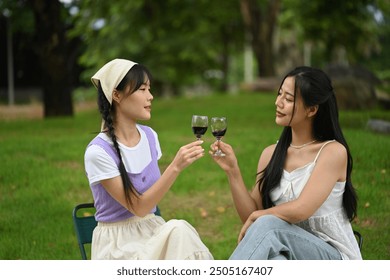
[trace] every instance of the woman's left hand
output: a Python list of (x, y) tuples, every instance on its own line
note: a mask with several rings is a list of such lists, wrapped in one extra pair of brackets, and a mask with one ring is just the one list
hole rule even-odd
[(251, 213), (246, 221), (243, 226), (239, 234), (238, 239), (238, 243), (243, 239), (246, 233), (246, 232), (250, 226), (254, 223), (256, 219), (263, 215), (264, 215), (263, 210), (258, 210)]

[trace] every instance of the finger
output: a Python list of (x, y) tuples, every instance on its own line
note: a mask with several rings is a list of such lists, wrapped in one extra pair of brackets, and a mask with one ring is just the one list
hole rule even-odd
[(241, 229), (239, 235), (238, 236), (237, 243), (240, 243), (243, 238), (244, 234), (243, 229)]
[(190, 165), (196, 161), (204, 156), (204, 153), (199, 153), (197, 154), (192, 154), (187, 156), (189, 157), (186, 157), (184, 165), (186, 166)]
[(249, 217), (242, 227), (238, 238), (238, 242), (240, 242), (244, 237), (246, 233), (246, 232), (250, 226), (251, 226), (253, 222), (250, 218), (251, 217)]
[(190, 143), (181, 147), (178, 152), (178, 153), (183, 155), (184, 157), (187, 154), (191, 153), (197, 150), (205, 150), (200, 145), (204, 142), (202, 141), (197, 141)]
[(198, 148), (192, 151), (191, 154), (193, 156), (204, 155), (205, 150), (204, 149), (200, 147), (201, 148)]
[(202, 145), (204, 141), (202, 140), (198, 140), (200, 141), (195, 141), (185, 145), (180, 148), (181, 151), (186, 151), (190, 150), (195, 147), (199, 147)]
[(204, 154), (204, 149), (202, 147), (196, 146), (197, 147), (193, 147), (187, 151), (187, 157), (189, 160), (193, 160), (193, 161), (203, 156)]
[(185, 149), (186, 153), (191, 154), (193, 153), (204, 152), (204, 148), (202, 146), (198, 145), (190, 147), (188, 147)]
[(179, 152), (175, 158), (176, 161), (181, 170), (192, 164), (192, 163), (200, 158), (204, 155), (204, 149), (200, 147), (196, 147), (199, 149), (191, 150), (191, 151), (183, 147), (182, 147)]
[(226, 143), (222, 142), (222, 138), (221, 141), (217, 142), (216, 145), (217, 147), (218, 145), (219, 149), (223, 150), (221, 151), (226, 151), (226, 150), (228, 146)]
[(208, 152), (211, 153), (211, 154), (217, 150), (217, 146), (215, 141), (214, 143), (210, 145), (210, 150), (212, 150)]
[(205, 142), (202, 140), (197, 140), (195, 141), (190, 143), (184, 146), (184, 147), (191, 148), (197, 146), (199, 146)]
[(244, 236), (244, 234), (240, 232), (238, 238), (237, 243), (240, 243)]
[(193, 161), (195, 161), (199, 159), (204, 156), (204, 152), (202, 152), (198, 154), (193, 157)]

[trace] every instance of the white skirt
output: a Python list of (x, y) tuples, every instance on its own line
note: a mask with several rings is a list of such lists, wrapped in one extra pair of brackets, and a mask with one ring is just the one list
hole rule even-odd
[(124, 221), (109, 223), (99, 222), (93, 233), (91, 252), (91, 259), (112, 260), (112, 259), (151, 260), (212, 260), (213, 257), (206, 246), (204, 245), (195, 229), (187, 222), (183, 220), (171, 220), (166, 222), (162, 217), (150, 214), (142, 218), (138, 217), (132, 217)]

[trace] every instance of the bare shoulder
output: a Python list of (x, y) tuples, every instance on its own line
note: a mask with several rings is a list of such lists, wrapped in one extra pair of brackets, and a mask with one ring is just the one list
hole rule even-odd
[(326, 154), (330, 154), (334, 156), (337, 155), (338, 155), (342, 156), (347, 154), (347, 151), (345, 147), (340, 143), (336, 141), (334, 141), (325, 145), (323, 149), (324, 150)]
[(276, 146), (276, 143), (265, 148), (262, 152), (259, 159), (258, 166), (258, 170), (263, 170), (268, 164), (275, 150)]
[(342, 144), (338, 142), (334, 141), (334, 142), (329, 143), (324, 146), (322, 151), (317, 160), (319, 168), (323, 168), (327, 172), (331, 172), (328, 174), (335, 174), (337, 177), (337, 181), (341, 182), (346, 180), (346, 173), (345, 171), (347, 167), (348, 161), (348, 157), (346, 148)]
[(268, 159), (268, 161), (270, 160), (275, 150), (276, 146), (276, 144), (272, 144), (274, 145), (271, 145), (267, 147), (263, 150), (261, 154), (261, 158)]
[(347, 158), (347, 151), (345, 147), (340, 143), (336, 141), (334, 141), (325, 145), (318, 160), (320, 161), (324, 161), (329, 162), (335, 164), (340, 163), (338, 164), (343, 164), (346, 162)]

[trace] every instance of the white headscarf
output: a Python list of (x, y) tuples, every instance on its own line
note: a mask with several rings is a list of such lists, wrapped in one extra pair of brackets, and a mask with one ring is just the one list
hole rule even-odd
[(98, 88), (99, 81), (106, 97), (110, 104), (112, 104), (112, 95), (114, 90), (119, 84), (127, 73), (136, 63), (129, 60), (123, 59), (114, 59), (104, 65), (96, 74), (92, 76), (91, 80), (94, 86)]

